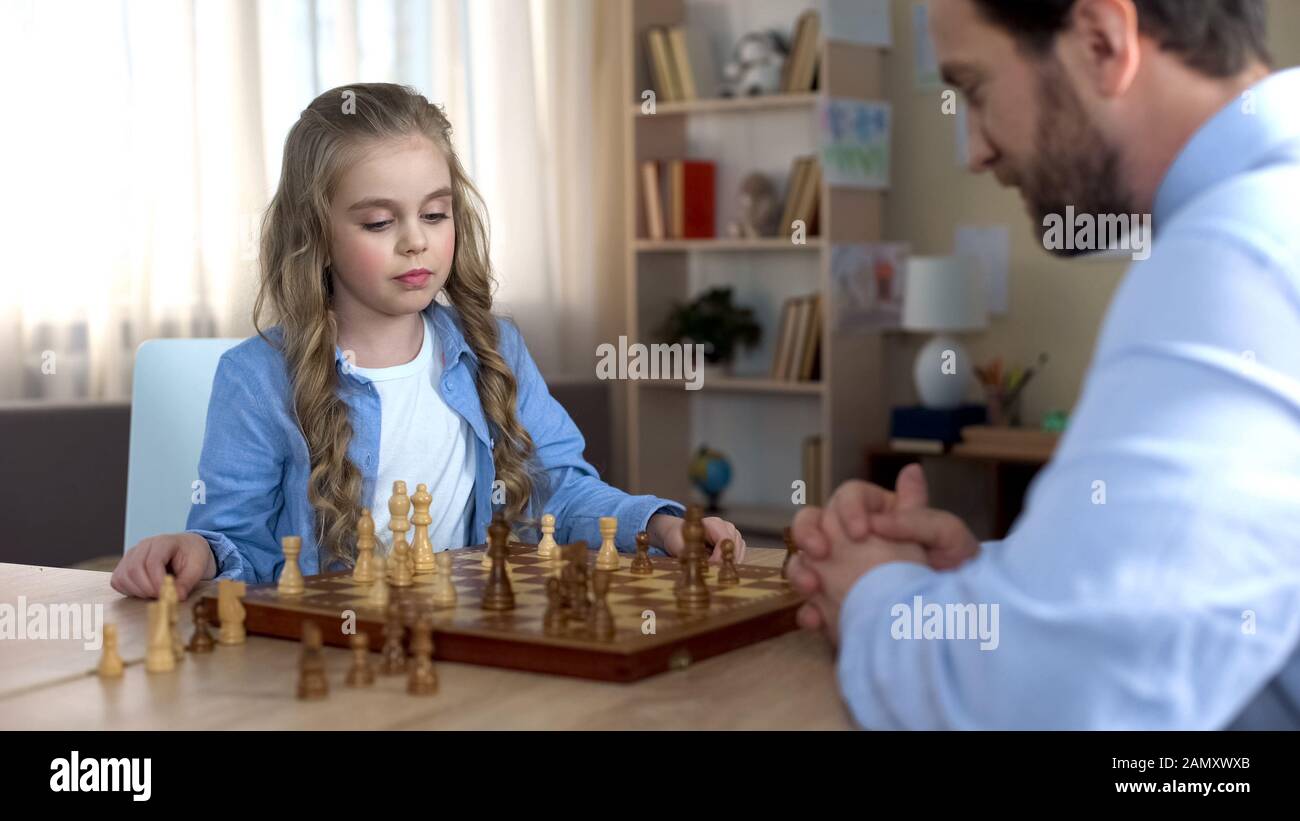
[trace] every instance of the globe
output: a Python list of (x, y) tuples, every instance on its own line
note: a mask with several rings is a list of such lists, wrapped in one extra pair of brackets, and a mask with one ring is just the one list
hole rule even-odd
[(730, 483), (732, 473), (730, 463), (722, 453), (702, 445), (689, 464), (688, 475), (695, 487), (708, 498), (708, 510), (713, 513), (719, 510), (718, 501), (721, 494)]

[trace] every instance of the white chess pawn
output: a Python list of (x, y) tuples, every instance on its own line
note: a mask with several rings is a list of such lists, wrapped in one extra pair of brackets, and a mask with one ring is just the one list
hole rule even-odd
[(551, 560), (558, 551), (558, 546), (554, 538), (556, 523), (554, 515), (547, 513), (541, 517), (541, 529), (542, 537), (538, 544), (538, 558), (545, 560)]
[(615, 544), (618, 522), (616, 517), (599, 517), (599, 529), (602, 539), (601, 545), (597, 556), (596, 569), (609, 571), (618, 570), (621, 565), (621, 560)]
[(124, 672), (124, 664), (118, 649), (118, 633), (116, 624), (105, 624), (103, 628), (103, 643), (101, 660), (97, 670), (98, 674), (101, 678), (112, 678), (121, 677)]
[(390, 598), (389, 588), (386, 575), (386, 561), (384, 555), (376, 555), (372, 558), (375, 572), (375, 580), (369, 589), (366, 601), (369, 606), (382, 610), (387, 608)]
[(302, 595), (305, 591), (304, 579), (299, 563), (299, 558), (301, 550), (301, 536), (283, 536), (282, 541), (282, 548), (285, 559), (285, 564), (278, 583), (277, 592), (281, 595)]
[(441, 608), (454, 607), (457, 601), (457, 595), (454, 583), (452, 579), (452, 555), (450, 551), (444, 550), (435, 554), (436, 574), (433, 583), (432, 602), (435, 607)]

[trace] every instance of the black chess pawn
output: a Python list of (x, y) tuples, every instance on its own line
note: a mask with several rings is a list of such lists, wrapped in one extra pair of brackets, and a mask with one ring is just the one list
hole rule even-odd
[(723, 561), (716, 580), (719, 585), (736, 585), (741, 581), (735, 563), (735, 547), (732, 539), (724, 539), (721, 544), (721, 548), (723, 556)]
[(426, 696), (437, 694), (438, 682), (433, 663), (434, 644), (432, 636), (433, 630), (431, 618), (426, 614), (419, 617), (413, 628), (412, 648), (414, 656), (414, 662), (408, 678), (407, 690), (410, 695)]
[(303, 624), (302, 641), (302, 653), (300, 663), (297, 697), (301, 700), (316, 700), (325, 698), (328, 694), (328, 682), (325, 672), (324, 660), (322, 652), (322, 635), (319, 626), (308, 620)]
[(595, 596), (595, 601), (592, 607), (591, 626), (591, 631), (594, 638), (600, 641), (611, 641), (615, 635), (615, 627), (612, 614), (608, 602), (608, 596), (610, 581), (610, 576), (608, 571), (597, 570), (594, 576), (593, 585)]
[(546, 635), (555, 636), (564, 634), (567, 621), (563, 603), (562, 585), (559, 579), (552, 577), (547, 580), (546, 590), (547, 596), (547, 606), (543, 619), (543, 630)]
[(204, 654), (213, 652), (215, 642), (208, 628), (210, 623), (204, 599), (194, 603), (192, 610), (194, 631), (187, 648), (193, 654)]
[(406, 671), (406, 654), (403, 643), (405, 629), (401, 615), (400, 605), (396, 602), (391, 602), (387, 611), (387, 617), (384, 628), (384, 641), (380, 671), (384, 675), (397, 675)]
[(798, 548), (793, 536), (792, 529), (786, 526), (783, 530), (783, 539), (787, 552), (782, 565), (781, 572), (781, 577), (787, 577), (788, 566), (793, 556), (798, 552)]
[(375, 680), (375, 674), (369, 658), (369, 639), (367, 633), (362, 632), (351, 635), (350, 644), (353, 654), (353, 662), (347, 674), (345, 682), (348, 687), (363, 687), (372, 685)]
[(630, 572), (637, 575), (649, 575), (653, 573), (653, 565), (649, 558), (649, 535), (644, 531), (636, 533), (636, 554), (630, 566)]

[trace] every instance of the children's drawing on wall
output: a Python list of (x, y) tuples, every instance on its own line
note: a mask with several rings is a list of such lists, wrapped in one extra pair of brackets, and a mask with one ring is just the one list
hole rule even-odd
[(900, 325), (908, 245), (900, 243), (834, 245), (831, 255), (831, 281), (834, 330), (843, 333), (862, 332), (884, 328), (896, 328)]

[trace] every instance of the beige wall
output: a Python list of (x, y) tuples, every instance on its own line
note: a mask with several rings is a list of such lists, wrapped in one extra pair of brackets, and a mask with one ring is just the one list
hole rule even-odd
[[(1051, 361), (1025, 393), (1024, 424), (1037, 424), (1046, 410), (1073, 408), (1107, 304), (1125, 270), (1124, 264), (1057, 260), (1043, 252), (1016, 191), (1002, 189), (989, 175), (975, 176), (957, 169), (954, 119), (941, 112), (938, 91), (918, 92), (913, 80), (912, 0), (893, 0), (894, 46), (886, 60), (888, 93), (894, 112), (894, 159), (892, 183), (886, 206), (886, 237), (911, 243), (914, 254), (951, 254), (954, 228), (961, 224), (1009, 226), (1011, 239), (1011, 266), (1008, 314), (993, 318), (987, 331), (963, 338), (976, 362), (1000, 355), (1008, 362), (1027, 364), (1046, 351)], [(1270, 44), (1277, 67), (1300, 65), (1300, 1), (1271, 0)], [(910, 335), (892, 338), (888, 347), (891, 401), (913, 401), (909, 364), (922, 341)]]

